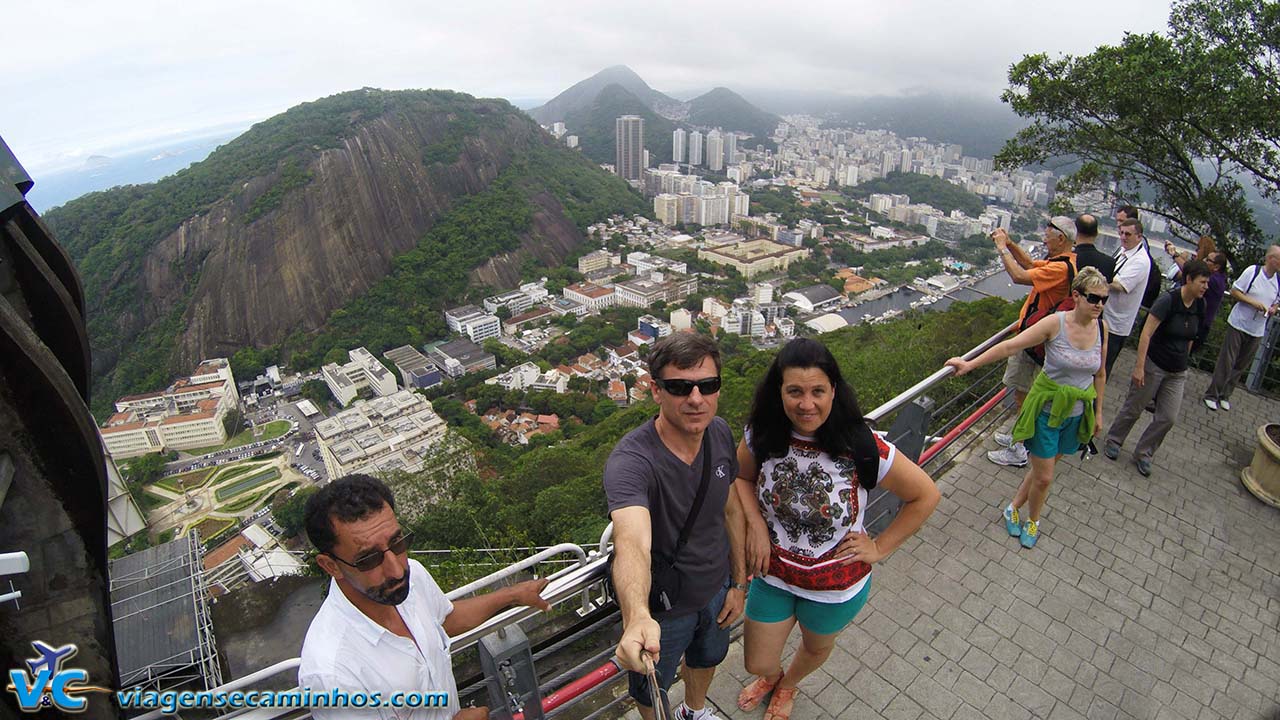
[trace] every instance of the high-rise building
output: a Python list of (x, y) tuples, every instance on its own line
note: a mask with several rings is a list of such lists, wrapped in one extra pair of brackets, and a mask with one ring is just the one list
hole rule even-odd
[(617, 118), (615, 122), (616, 137), (615, 142), (615, 172), (625, 180), (641, 180), (644, 167), (644, 121), (642, 117), (633, 115), (626, 115)]
[(692, 131), (689, 136), (688, 161), (689, 165), (702, 165), (703, 161), (703, 134), (699, 131)]
[(673, 133), (673, 162), (678, 163), (685, 162), (686, 152), (686, 131), (682, 128), (677, 128)]
[(724, 166), (724, 144), (722, 134), (717, 130), (711, 130), (706, 137), (706, 147), (707, 167), (713, 171), (721, 171)]
[(912, 171), (912, 152), (908, 149), (903, 149), (900, 154), (900, 158), (899, 167), (902, 173), (907, 173)]
[(734, 163), (734, 159), (737, 153), (738, 147), (738, 136), (732, 132), (728, 132), (723, 135), (725, 164), (726, 166)]

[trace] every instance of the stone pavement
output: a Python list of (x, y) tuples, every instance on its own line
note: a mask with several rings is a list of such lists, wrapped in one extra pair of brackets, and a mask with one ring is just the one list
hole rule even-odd
[[(1259, 502), (1242, 488), (1238, 471), (1250, 462), (1260, 424), (1280, 418), (1280, 402), (1236, 391), (1231, 412), (1210, 412), (1199, 400), (1209, 376), (1193, 371), (1177, 423), (1155, 457), (1152, 477), (1139, 476), (1129, 454), (1151, 415), (1138, 420), (1117, 462), (1100, 454), (1082, 463), (1077, 455), (1062, 462), (1048, 500), (1038, 547), (1026, 551), (1004, 532), (998, 513), (1021, 482), (1023, 470), (993, 466), (982, 455), (993, 444), (981, 444), (938, 479), (943, 501), (924, 528), (876, 570), (868, 608), (844, 631), (827, 665), (804, 681), (792, 716), (797, 719), (858, 718), (957, 720), (972, 718), (1134, 719), (1280, 719), (1280, 511)], [(735, 707), (736, 695), (746, 681), (740, 640), (734, 644), (712, 687), (710, 698), (723, 718), (761, 718), (763, 708), (745, 714)], [(1105, 417), (1112, 418), (1126, 394), (1133, 354), (1124, 352), (1108, 389)]]

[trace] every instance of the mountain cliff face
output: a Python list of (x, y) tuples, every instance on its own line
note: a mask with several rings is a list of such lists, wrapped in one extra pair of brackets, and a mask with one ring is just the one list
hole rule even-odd
[[(400, 270), (397, 259), (411, 252), (440, 251), (438, 262), (466, 266), (441, 269), (426, 260), (418, 270), (439, 279), (416, 292), (419, 313), (434, 316), (470, 283), (509, 288), (529, 258), (554, 268), (584, 240), (580, 227), (619, 202), (596, 202), (618, 191), (617, 181), (558, 144), (505, 101), (476, 99), (455, 93), (358, 91), (311, 103), (264, 122), (196, 166), (156, 184), (95, 193), (45, 215), (79, 264), (86, 281), (99, 410), (121, 393), (156, 387), (201, 358), (232, 354), (242, 347), (308, 349), (307, 336), (325, 329), (335, 315)], [(433, 238), (433, 229), (474, 198), (490, 198), (469, 226), (509, 211), (519, 220), (464, 242), (485, 248), (484, 255), (443, 254), (450, 238)], [(613, 209), (627, 213), (639, 207), (638, 198)], [(528, 171), (533, 157), (540, 172)], [(362, 310), (377, 316), (378, 306)]]

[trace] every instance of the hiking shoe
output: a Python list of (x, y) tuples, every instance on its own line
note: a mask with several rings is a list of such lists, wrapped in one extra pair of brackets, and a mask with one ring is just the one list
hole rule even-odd
[(994, 439), (997, 445), (1007, 448), (1012, 446), (1013, 440), (1011, 433), (998, 432), (994, 434)]
[(1038, 521), (1029, 520), (1023, 528), (1021, 533), (1020, 542), (1023, 547), (1028, 549), (1033, 548), (1037, 541), (1039, 536)]
[(1135, 459), (1135, 464), (1140, 474), (1141, 474), (1145, 477), (1150, 477), (1152, 470), (1152, 465), (1150, 460), (1139, 459)]
[(1229, 402), (1226, 398), (1222, 398), (1218, 400), (1218, 405), (1221, 410), (1228, 411), (1232, 408)]
[(1017, 537), (1021, 535), (1020, 517), (1017, 509), (1010, 504), (1004, 510), (1002, 514), (1007, 532), (1012, 537)]
[(1107, 442), (1104, 447), (1104, 454), (1108, 459), (1115, 460), (1117, 459), (1120, 452), (1120, 446)]
[(1020, 444), (1016, 444), (1010, 447), (995, 451), (990, 451), (986, 454), (989, 461), (999, 465), (1014, 467), (1025, 467), (1027, 464), (1027, 452), (1024, 446)]
[(1209, 398), (1203, 398), (1203, 402), (1206, 407), (1212, 411), (1216, 411), (1219, 409), (1219, 405), (1217, 401), (1213, 399)]

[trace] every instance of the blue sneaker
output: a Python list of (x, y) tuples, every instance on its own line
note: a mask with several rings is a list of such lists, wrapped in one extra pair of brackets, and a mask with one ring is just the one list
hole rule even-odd
[(1150, 460), (1139, 459), (1135, 459), (1135, 464), (1140, 474), (1141, 474), (1145, 477), (1149, 477), (1152, 473), (1152, 464)]
[(1104, 445), (1104, 454), (1108, 459), (1115, 460), (1118, 458), (1121, 447), (1117, 445), (1109, 442)]
[(1020, 525), (1019, 511), (1010, 504), (1004, 510), (1002, 514), (1007, 532), (1012, 537), (1017, 537), (1021, 535), (1022, 531)]
[(1034, 547), (1038, 539), (1039, 532), (1038, 527), (1038, 521), (1029, 520), (1026, 524), (1021, 533), (1020, 540), (1022, 546), (1029, 549)]

